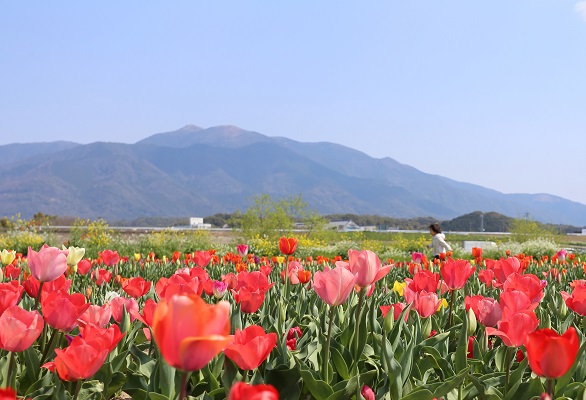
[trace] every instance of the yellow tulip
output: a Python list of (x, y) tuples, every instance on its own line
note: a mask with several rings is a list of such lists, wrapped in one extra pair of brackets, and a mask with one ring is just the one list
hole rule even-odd
[(407, 284), (405, 282), (401, 282), (395, 281), (393, 287), (393, 291), (394, 291), (399, 294), (400, 297), (404, 296), (404, 290)]
[(135, 261), (138, 261), (136, 262), (140, 261), (140, 260), (142, 257), (140, 253), (134, 253), (134, 257)]
[(446, 308), (448, 307), (448, 303), (446, 299), (444, 298), (442, 298), (440, 303), (437, 309), (438, 312), (441, 308)]
[(16, 255), (14, 250), (7, 250), (5, 249), (0, 252), (0, 259), (3, 265), (7, 265), (11, 264), (14, 260), (16, 256)]
[(67, 249), (63, 244), (62, 249), (68, 251), (67, 260), (67, 265), (71, 267), (75, 267), (83, 257), (85, 254), (85, 248), (82, 248), (71, 246)]

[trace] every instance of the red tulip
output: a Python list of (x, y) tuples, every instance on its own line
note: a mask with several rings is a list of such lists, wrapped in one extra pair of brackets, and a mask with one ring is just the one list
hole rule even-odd
[(235, 301), (241, 305), (241, 311), (247, 313), (252, 313), (257, 311), (260, 307), (265, 297), (265, 293), (275, 284), (269, 284), (267, 276), (258, 271), (249, 272), (243, 271), (238, 274), (238, 282), (235, 289), (232, 290)]
[(100, 286), (104, 284), (105, 283), (109, 283), (112, 277), (112, 273), (105, 269), (101, 268), (96, 271), (92, 272), (92, 278), (96, 277), (95, 278), (95, 281), (96, 285)]
[(441, 275), (450, 290), (457, 290), (463, 288), (469, 278), (474, 272), (476, 268), (471, 266), (467, 260), (454, 260), (456, 261), (450, 259), (440, 270)]
[(154, 338), (165, 360), (172, 366), (181, 370), (194, 371), (202, 368), (231, 342), (232, 338), (229, 334), (230, 328), (229, 303), (221, 301), (214, 305), (207, 304), (197, 295), (177, 295), (170, 298), (162, 299), (155, 309), (152, 326)]
[(486, 334), (499, 336), (507, 347), (518, 347), (524, 344), (528, 334), (534, 331), (538, 326), (539, 322), (534, 312), (529, 310), (525, 310), (511, 315), (507, 315), (503, 314), (503, 319), (498, 324), (498, 330), (491, 327), (486, 327)]
[(287, 255), (291, 255), (295, 253), (298, 243), (298, 239), (294, 238), (290, 238), (282, 237), (279, 240), (279, 250), (282, 254)]
[(8, 387), (0, 389), (0, 400), (17, 400), (16, 393), (12, 388)]
[(138, 298), (141, 297), (149, 292), (151, 286), (151, 282), (146, 280), (141, 277), (135, 277), (123, 281), (122, 285), (122, 289), (130, 296), (134, 298)]
[(532, 370), (535, 374), (543, 377), (552, 379), (561, 377), (570, 369), (575, 361), (580, 345), (580, 341), (574, 328), (570, 327), (563, 335), (559, 335), (556, 331), (547, 328), (538, 330), (528, 335), (525, 347), (526, 347), (529, 364)]
[(571, 295), (564, 291), (561, 292), (561, 295), (568, 308), (575, 312), (581, 316), (586, 316), (586, 286), (582, 285), (575, 285)]
[(42, 332), (44, 324), (42, 317), (37, 311), (27, 311), (20, 307), (15, 305), (7, 308), (0, 317), (0, 348), (13, 352), (20, 352), (26, 350), (35, 342)]
[(526, 310), (533, 310), (537, 307), (537, 303), (532, 303), (528, 296), (523, 292), (516, 290), (511, 290), (502, 292), (499, 299), (499, 303), (504, 314), (512, 314)]
[(544, 294), (543, 290), (546, 284), (544, 280), (543, 283), (536, 275), (530, 274), (524, 274), (514, 273), (509, 276), (503, 286), (503, 290), (518, 290), (524, 292), (528, 297), (532, 303), (538, 303), (543, 298)]
[(113, 266), (117, 264), (119, 262), (120, 258), (119, 254), (115, 251), (110, 250), (106, 249), (98, 254), (101, 259), (106, 266)]
[(194, 253), (193, 260), (196, 264), (197, 265), (202, 268), (206, 267), (210, 262), (212, 258), (212, 254), (208, 251), (195, 251)]
[(339, 267), (322, 271), (318, 271), (314, 274), (313, 283), (314, 290), (325, 303), (331, 306), (336, 306), (344, 303), (352, 291), (356, 281), (356, 276), (346, 269)]
[(3, 313), (8, 307), (17, 305), (21, 299), (24, 288), (14, 279), (13, 281), (5, 283), (0, 283), (0, 315), (4, 314)]
[(413, 279), (405, 279), (405, 280), (412, 291), (416, 292), (420, 292), (424, 290), (428, 292), (436, 292), (438, 288), (439, 280), (439, 274), (434, 273), (428, 270), (423, 269), (414, 274)]
[(79, 293), (70, 294), (62, 290), (57, 290), (48, 294), (46, 298), (42, 302), (42, 310), (44, 318), (48, 325), (54, 328), (65, 332), (69, 332), (76, 327), (78, 318), (86, 311), (90, 304), (86, 303), (86, 299), (84, 295)]
[(38, 252), (34, 252), (29, 245), (27, 259), (29, 268), (33, 277), (39, 281), (44, 282), (49, 282), (55, 280), (67, 270), (67, 250), (61, 250), (55, 247), (51, 247), (44, 245)]
[(126, 334), (121, 332), (118, 325), (112, 325), (108, 328), (103, 328), (93, 324), (88, 324), (80, 328), (80, 333), (86, 342), (95, 342), (99, 343), (100, 347), (106, 348), (109, 352), (113, 350), (124, 336)]
[(494, 276), (494, 271), (490, 269), (486, 269), (484, 270), (480, 270), (478, 273), (478, 279), (488, 287), (492, 287), (494, 283), (493, 281), (495, 274)]
[(380, 260), (376, 254), (369, 250), (359, 251), (350, 249), (348, 251), (349, 259), (348, 268), (352, 273), (356, 275), (356, 284), (363, 288), (367, 287), (384, 277), (390, 270), (391, 266), (389, 265), (382, 267)]
[(238, 365), (242, 370), (251, 370), (256, 368), (267, 358), (269, 354), (276, 345), (277, 335), (273, 332), (266, 334), (263, 328), (257, 325), (253, 325), (241, 330), (237, 329), (232, 342), (224, 349), (224, 354)]
[[(50, 293), (56, 290), (68, 291), (71, 285), (71, 280), (66, 279), (63, 274), (56, 279), (50, 282), (45, 282), (42, 288), (41, 301)], [(40, 286), (40, 282), (32, 276), (29, 276), (28, 279), (23, 282), (23, 286), (27, 294), (32, 298), (37, 299)]]
[(493, 284), (497, 287), (501, 287), (506, 281), (509, 276), (519, 271), (521, 267), (520, 261), (515, 257), (509, 257), (509, 258), (497, 260), (492, 265), (492, 269), (494, 272), (496, 280), (497, 281)]
[(192, 294), (201, 295), (203, 290), (203, 286), (197, 277), (193, 277), (188, 274), (182, 273), (176, 273), (169, 278), (161, 277), (155, 286), (155, 291), (160, 298), (169, 298), (177, 294)]
[(279, 394), (275, 388), (271, 385), (262, 384), (256, 385), (252, 385), (242, 382), (238, 382), (232, 386), (227, 398), (227, 400), (279, 400)]
[[(387, 313), (392, 309), (393, 311), (393, 317), (395, 321), (399, 318), (402, 311), (408, 306), (404, 303), (396, 303), (394, 304), (381, 306), (379, 307), (381, 310), (383, 318), (386, 318)], [(409, 315), (409, 311), (408, 310), (405, 314), (404, 319), (406, 323)]]
[(81, 259), (77, 265), (77, 273), (81, 275), (86, 275), (90, 270), (92, 266), (91, 262), (87, 259)]
[(101, 342), (95, 340), (87, 341), (80, 336), (76, 336), (68, 347), (64, 349), (55, 349), (56, 356), (53, 362), (46, 363), (42, 367), (46, 368), (53, 372), (56, 370), (60, 378), (65, 381), (76, 381), (80, 379), (87, 379), (94, 375), (104, 363), (109, 352), (108, 348), (103, 347)]

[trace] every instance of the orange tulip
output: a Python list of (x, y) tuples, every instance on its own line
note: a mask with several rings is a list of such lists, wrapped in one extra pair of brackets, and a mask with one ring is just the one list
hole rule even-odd
[(156, 308), (153, 317), (152, 328), (155, 341), (167, 363), (180, 370), (191, 371), (199, 370), (207, 364), (233, 340), (229, 334), (230, 330), (229, 302), (221, 301), (214, 305), (208, 304), (197, 295), (176, 295), (169, 298), (163, 298)]
[(279, 240), (279, 250), (282, 254), (287, 255), (292, 255), (296, 250), (298, 243), (298, 239), (296, 238), (291, 238), (281, 237)]

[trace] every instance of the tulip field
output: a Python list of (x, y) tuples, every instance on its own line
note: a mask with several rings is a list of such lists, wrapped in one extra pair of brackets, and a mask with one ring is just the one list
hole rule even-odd
[(483, 258), (482, 249), (475, 249), (470, 259), (458, 259), (448, 252), (433, 260), (415, 251), (407, 262), (382, 259), (372, 250), (348, 248), (344, 256), (296, 256), (298, 239), (284, 237), (273, 243), (277, 257), (251, 253), (249, 246), (241, 243), (225, 253), (203, 248), (188, 253), (176, 251), (172, 257), (158, 257), (153, 253), (123, 257), (116, 250), (104, 249), (90, 259), (83, 248), (39, 246), (23, 254), (7, 249), (1, 251), (0, 290), (0, 399), (169, 399), (330, 400), (361, 399), (448, 400), (586, 399), (586, 276), (586, 261), (561, 249), (553, 257), (503, 253), (499, 257)]

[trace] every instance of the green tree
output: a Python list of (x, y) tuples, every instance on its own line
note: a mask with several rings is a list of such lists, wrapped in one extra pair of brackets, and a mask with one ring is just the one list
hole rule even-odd
[(231, 218), (231, 225), (241, 227), (243, 236), (249, 238), (258, 236), (270, 239), (274, 239), (280, 236), (292, 234), (291, 233), (295, 227), (295, 223), (300, 223), (299, 228), (307, 230), (310, 234), (322, 229), (325, 224), (325, 220), (316, 213), (308, 209), (308, 204), (302, 200), (301, 195), (278, 200), (274, 200), (267, 194), (261, 194), (253, 198), (253, 203), (243, 214), (237, 213)]
[(550, 227), (538, 222), (528, 216), (525, 218), (517, 218), (512, 221), (510, 229), (512, 241), (523, 242), (533, 239), (540, 238), (547, 238), (554, 239), (556, 232)]

